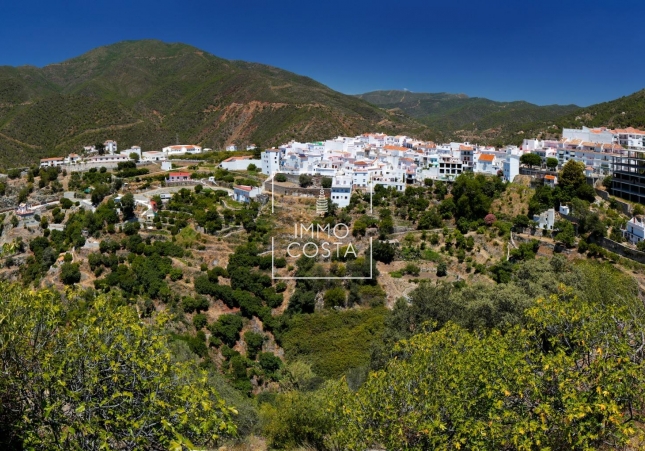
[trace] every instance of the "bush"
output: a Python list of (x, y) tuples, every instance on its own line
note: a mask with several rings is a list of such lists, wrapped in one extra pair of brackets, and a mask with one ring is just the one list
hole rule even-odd
[(287, 177), (285, 174), (279, 173), (275, 175), (275, 181), (281, 183), (282, 183), (287, 181)]
[(266, 338), (263, 334), (251, 331), (247, 331), (244, 335), (244, 340), (246, 344), (247, 353), (247, 357), (253, 360), (255, 359), (258, 353), (262, 348), (262, 346)]
[(438, 277), (445, 277), (447, 274), (447, 264), (444, 262), (440, 262), (437, 266), (437, 271), (436, 273)]
[(312, 177), (306, 174), (301, 174), (299, 177), (299, 183), (300, 187), (305, 188), (309, 187), (313, 184), (313, 180)]
[(223, 343), (231, 347), (234, 346), (239, 338), (239, 333), (243, 326), (243, 321), (241, 316), (234, 314), (226, 314), (219, 317), (217, 321), (211, 324), (209, 328), (213, 335), (222, 340)]
[(282, 365), (282, 361), (277, 357), (273, 354), (268, 352), (262, 352), (259, 356), (259, 362), (262, 369), (269, 375), (273, 374), (280, 369)]
[(71, 285), (80, 282), (81, 279), (80, 266), (79, 264), (74, 264), (66, 262), (61, 267), (61, 273), (60, 278), (62, 282), (66, 285)]
[(403, 268), (402, 273), (414, 276), (418, 276), (420, 273), (420, 267), (412, 263), (409, 263)]
[(201, 313), (197, 313), (193, 318), (193, 323), (194, 327), (198, 330), (202, 329), (207, 323), (207, 316)]

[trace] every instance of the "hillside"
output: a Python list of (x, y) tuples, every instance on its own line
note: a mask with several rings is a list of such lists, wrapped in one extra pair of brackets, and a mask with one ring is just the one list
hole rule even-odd
[(399, 111), (409, 115), (437, 131), (442, 133), (445, 139), (466, 139), (478, 141), (497, 142), (501, 136), (507, 136), (509, 131), (516, 131), (520, 124), (537, 121), (550, 121), (579, 109), (576, 105), (557, 105), (539, 106), (524, 101), (498, 102), (484, 98), (470, 97), (464, 94), (434, 93), (416, 93), (392, 90), (394, 91), (376, 91), (358, 95), (357, 97), (392, 112)]
[(67, 61), (43, 67), (0, 67), (0, 168), (29, 164), (44, 156), (63, 155), (82, 146), (107, 139), (117, 139), (120, 149), (139, 144), (145, 150), (154, 150), (179, 140), (219, 149), (226, 143), (272, 145), (292, 139), (311, 140), (342, 134), (351, 135), (373, 130), (410, 134), (432, 138), (429, 129), (401, 113), (389, 113), (362, 100), (339, 93), (309, 78), (265, 65), (222, 59), (188, 45), (145, 40), (123, 42), (99, 48)]
[(629, 95), (614, 100), (585, 107), (555, 119), (549, 120), (539, 120), (524, 124), (514, 132), (511, 130), (504, 136), (507, 141), (519, 143), (524, 137), (559, 138), (563, 128), (579, 128), (584, 125), (590, 127), (606, 126), (612, 128), (624, 128), (628, 127), (645, 128), (645, 89)]

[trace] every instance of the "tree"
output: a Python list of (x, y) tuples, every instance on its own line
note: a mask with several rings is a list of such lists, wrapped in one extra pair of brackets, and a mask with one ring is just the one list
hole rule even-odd
[(563, 189), (568, 189), (571, 191), (575, 191), (582, 185), (586, 184), (586, 178), (584, 174), (584, 170), (585, 168), (584, 163), (571, 160), (564, 164), (558, 178), (558, 184)]
[(529, 226), (531, 221), (529, 217), (528, 216), (523, 214), (518, 214), (513, 220), (513, 225), (518, 228), (523, 229)]
[[(376, 443), (386, 449), (424, 450), (429, 449), (598, 449), (608, 445), (618, 450), (636, 439), (638, 427), (633, 412), (642, 405), (645, 375), (642, 371), (645, 324), (642, 320), (645, 310), (633, 293), (626, 299), (582, 299), (570, 288), (562, 287), (558, 293), (539, 300), (538, 304), (526, 310), (527, 325), (514, 327), (505, 333), (494, 330), (488, 334), (471, 333), (451, 323), (437, 331), (419, 334), (393, 348), (397, 358), (391, 360), (384, 370), (371, 373), (365, 383), (355, 393), (342, 381), (327, 398), (331, 424), (342, 425), (332, 429), (330, 440), (340, 449), (368, 449)], [(599, 275), (595, 284), (604, 283)]]
[(300, 187), (305, 188), (309, 187), (313, 184), (313, 180), (312, 177), (306, 174), (301, 174), (299, 177), (299, 183)]
[(126, 220), (132, 218), (134, 214), (135, 205), (135, 201), (134, 196), (130, 193), (126, 193), (121, 199), (121, 208), (123, 213)]
[(546, 165), (549, 169), (553, 170), (558, 167), (559, 162), (557, 158), (549, 157), (546, 160)]
[(443, 261), (442, 261), (438, 263), (436, 273), (438, 277), (445, 277), (447, 274), (447, 264)]
[(418, 221), (417, 225), (417, 229), (422, 230), (441, 228), (443, 225), (443, 221), (441, 216), (438, 212), (436, 208), (431, 208), (422, 214)]
[(542, 163), (542, 159), (539, 155), (532, 153), (524, 153), (520, 158), (520, 162), (525, 165), (531, 167), (536, 166), (540, 166)]
[(324, 303), (325, 307), (329, 308), (334, 307), (346, 307), (346, 290), (342, 287), (338, 286), (330, 289), (325, 292), (323, 298)]
[(263, 334), (251, 331), (247, 331), (244, 335), (244, 341), (246, 345), (247, 357), (251, 359), (255, 359), (258, 353), (262, 348), (262, 346), (267, 337)]
[(573, 248), (575, 241), (575, 233), (573, 225), (569, 221), (563, 220), (559, 220), (554, 225), (554, 229), (559, 231), (555, 236), (555, 240), (561, 242), (568, 248)]
[(375, 260), (388, 264), (393, 261), (396, 253), (394, 246), (386, 242), (377, 241), (372, 243), (372, 255)]
[(60, 277), (62, 282), (66, 285), (72, 285), (81, 281), (80, 265), (78, 263), (74, 264), (66, 262), (61, 265), (61, 273)]
[(241, 315), (230, 314), (220, 315), (217, 321), (209, 326), (212, 333), (219, 338), (227, 345), (233, 347), (239, 338), (239, 333), (243, 325), (243, 321)]
[(279, 173), (275, 175), (275, 181), (281, 183), (286, 182), (287, 180), (287, 178), (285, 174)]
[(131, 152), (128, 157), (136, 163), (140, 162), (139, 161), (139, 154), (135, 152)]
[(110, 189), (108, 185), (101, 183), (94, 187), (91, 196), (92, 205), (96, 206), (101, 203), (106, 196), (109, 195)]
[(104, 144), (99, 142), (100, 143), (96, 143), (94, 146), (97, 151), (99, 155), (104, 155), (105, 151), (105, 147)]
[(602, 185), (607, 189), (610, 190), (612, 186), (612, 175), (608, 175), (604, 177), (602, 181)]
[(332, 178), (330, 177), (322, 177), (321, 184), (322, 188), (329, 189), (327, 188), (331, 188), (332, 184)]
[[(10, 434), (22, 441), (20, 449), (131, 449), (153, 449), (212, 448), (221, 436), (235, 434), (235, 426), (231, 419), (232, 411), (209, 384), (206, 375), (191, 361), (175, 361), (169, 345), (168, 336), (162, 328), (165, 317), (154, 318), (151, 323), (142, 321), (134, 308), (113, 297), (99, 295), (90, 302), (79, 291), (70, 291), (64, 297), (52, 290), (26, 291), (20, 286), (3, 284), (0, 305), (0, 318), (12, 318), (2, 323), (3, 339), (0, 343), (0, 359), (3, 363), (3, 376), (0, 380), (0, 392), (2, 396), (3, 416), (7, 413), (5, 407), (10, 405), (17, 421), (3, 419), (1, 429), (10, 428)], [(3, 431), (0, 443), (9, 435)]]

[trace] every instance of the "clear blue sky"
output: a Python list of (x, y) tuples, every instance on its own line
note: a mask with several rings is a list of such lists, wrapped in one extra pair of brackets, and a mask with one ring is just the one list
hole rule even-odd
[(486, 97), (496, 100), (527, 100), (538, 104), (573, 103), (584, 106), (630, 94), (645, 87), (645, 34), (642, 26), (645, 15), (645, 1), (547, 0), (398, 0), (394, 1), (222, 0), (201, 1), (187, 0), (126, 1), (82, 0), (45, 1), (24, 0), (4, 3), (0, 33), (0, 65), (44, 65), (74, 57), (96, 47), (124, 40), (150, 38), (190, 44), (221, 57), (265, 63), (311, 77), (341, 92), (353, 94), (382, 89), (407, 89), (417, 92), (451, 92)]

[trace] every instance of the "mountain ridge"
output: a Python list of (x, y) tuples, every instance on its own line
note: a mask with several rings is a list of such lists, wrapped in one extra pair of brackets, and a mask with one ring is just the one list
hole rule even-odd
[(36, 162), (38, 158), (66, 154), (88, 144), (107, 139), (117, 139), (120, 149), (137, 144), (147, 150), (159, 149), (179, 137), (183, 141), (220, 149), (232, 142), (241, 145), (253, 143), (262, 146), (275, 145), (292, 139), (311, 140), (343, 134), (356, 134), (377, 130), (385, 132), (413, 134), (427, 139), (434, 136), (429, 128), (400, 113), (388, 112), (359, 99), (337, 92), (310, 78), (263, 64), (223, 59), (189, 45), (178, 43), (168, 44), (155, 40), (125, 41), (91, 50), (80, 56), (39, 68), (31, 66), (0, 66), (0, 166), (24, 165)]
[(502, 136), (507, 129), (513, 129), (519, 124), (556, 118), (581, 109), (576, 105), (549, 105), (539, 106), (523, 100), (507, 102), (500, 102), (481, 97), (471, 97), (465, 94), (437, 93), (419, 93), (408, 91), (389, 90), (385, 91), (373, 91), (355, 96), (390, 111), (399, 110), (443, 134), (444, 139), (463, 139), (485, 141), (493, 141)]

